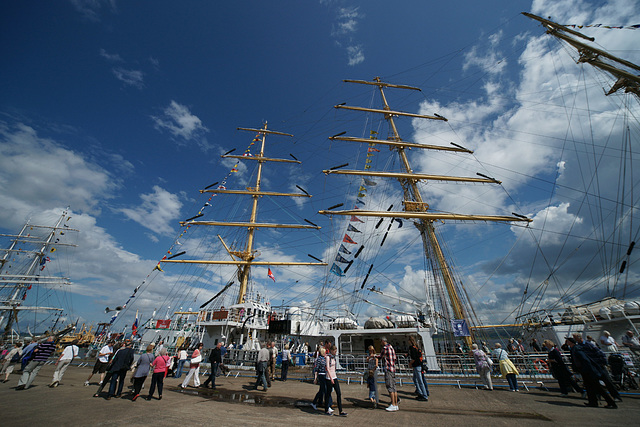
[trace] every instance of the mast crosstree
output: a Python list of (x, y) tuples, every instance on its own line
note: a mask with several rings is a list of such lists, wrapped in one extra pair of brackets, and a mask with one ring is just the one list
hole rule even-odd
[[(438, 115), (424, 115), (400, 112), (392, 110), (387, 101), (384, 88), (395, 88), (413, 90), (421, 90), (415, 87), (385, 83), (377, 76), (373, 81), (343, 80), (350, 83), (373, 85), (378, 87), (383, 103), (383, 109), (377, 109), (336, 105), (335, 108), (383, 114), (393, 132), (386, 141), (343, 136), (339, 134), (328, 139), (349, 142), (385, 144), (397, 152), (404, 171), (397, 173), (378, 172), (367, 170), (363, 171), (343, 170), (324, 170), (324, 174), (339, 174), (390, 178), (397, 179), (403, 188), (404, 198), (404, 211), (397, 212), (389, 211), (341, 210), (320, 210), (319, 214), (330, 215), (354, 215), (368, 217), (384, 217), (412, 219), (420, 232), (425, 255), (435, 261), (440, 276), (445, 286), (454, 319), (469, 321), (469, 311), (464, 305), (450, 267), (444, 255), (434, 227), (434, 221), (441, 220), (466, 221), (531, 222), (532, 220), (522, 216), (465, 215), (461, 214), (429, 212), (429, 206), (421, 195), (418, 185), (421, 180), (433, 180), (501, 184), (498, 180), (485, 176), (481, 178), (418, 174), (413, 171), (405, 150), (415, 148), (466, 153), (472, 153), (472, 151), (452, 143), (452, 147), (421, 144), (404, 141), (399, 134), (394, 117), (402, 116), (432, 120), (447, 121), (445, 117)], [(468, 336), (463, 338), (470, 348), (473, 338)]]
[(245, 302), (251, 270), (252, 266), (327, 266), (325, 262), (298, 262), (276, 261), (256, 261), (257, 252), (254, 248), (254, 242), (256, 229), (261, 228), (317, 229), (322, 227), (309, 225), (265, 223), (258, 222), (258, 203), (260, 198), (264, 196), (289, 197), (312, 197), (305, 193), (285, 193), (261, 190), (262, 181), (263, 165), (268, 162), (279, 162), (300, 164), (300, 161), (287, 159), (271, 158), (265, 156), (266, 135), (273, 135), (294, 137), (290, 134), (267, 129), (267, 122), (261, 129), (245, 128), (237, 128), (238, 130), (253, 132), (260, 136), (261, 145), (259, 154), (254, 156), (222, 155), (221, 158), (231, 158), (258, 162), (255, 185), (244, 190), (210, 189), (199, 190), (203, 193), (231, 194), (251, 196), (252, 202), (249, 222), (197, 221), (184, 221), (179, 224), (184, 226), (193, 225), (216, 226), (243, 227), (247, 229), (247, 239), (244, 248), (238, 251), (232, 251), (222, 238), (218, 236), (230, 257), (230, 260), (191, 260), (165, 259), (161, 262), (170, 263), (197, 264), (206, 265), (236, 265), (238, 269), (238, 277), (240, 281), (237, 304)]

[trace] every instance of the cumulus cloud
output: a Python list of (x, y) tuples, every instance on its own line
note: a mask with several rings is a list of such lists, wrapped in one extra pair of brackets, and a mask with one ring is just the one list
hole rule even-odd
[(62, 206), (70, 205), (87, 212), (99, 212), (100, 208), (98, 200), (93, 196), (97, 193), (109, 198), (118, 186), (109, 172), (88, 160), (83, 156), (66, 148), (53, 140), (39, 136), (35, 129), (20, 123), (13, 125), (0, 122), (0, 186), (4, 189), (0, 194), (0, 221), (7, 227), (16, 227), (18, 222), (23, 221), (27, 213), (47, 208), (53, 205)]
[[(420, 114), (439, 113), (449, 119), (449, 127), (437, 122), (414, 121), (415, 141), (444, 144), (454, 141), (474, 151), (474, 158), (445, 153), (414, 154), (413, 161), (415, 171), (472, 177), (478, 172), (503, 180), (503, 186), (462, 186), (455, 184), (425, 184), (420, 187), (433, 209), (454, 212), (500, 214), (518, 212), (534, 219), (528, 228), (511, 227), (513, 244), (508, 257), (479, 262), (464, 269), (462, 278), (485, 320), (496, 322), (537, 307), (555, 307), (560, 304), (586, 302), (591, 298), (601, 298), (614, 289), (617, 274), (629, 240), (618, 242), (618, 237), (625, 234), (637, 208), (616, 204), (620, 193), (617, 183), (638, 179), (621, 173), (619, 154), (625, 150), (622, 111), (614, 96), (607, 98), (603, 94), (615, 81), (585, 65), (576, 65), (577, 54), (569, 55), (572, 49), (563, 49), (541, 29), (538, 35), (527, 35), (525, 48), (518, 58), (516, 74), (507, 72), (511, 64), (503, 60), (504, 38), (500, 32), (487, 37), (486, 42), (468, 50), (463, 67), (467, 73), (477, 71), (483, 72), (482, 94), (448, 102), (427, 99), (421, 104)], [(613, 22), (623, 25), (635, 20), (640, 14), (634, 2), (610, 2), (595, 9), (587, 2), (540, 1), (533, 2), (532, 12), (561, 22), (581, 24)], [(630, 35), (621, 31), (591, 31), (598, 41), (611, 50), (629, 49)], [(631, 103), (633, 117), (639, 113), (636, 103)], [(449, 244), (456, 241), (456, 234), (449, 234)], [(517, 307), (523, 299), (528, 302), (518, 311)]]
[(143, 200), (140, 206), (133, 208), (127, 208), (119, 209), (125, 216), (157, 234), (173, 234), (173, 229), (170, 224), (178, 218), (182, 204), (179, 197), (169, 192), (158, 186), (153, 186), (153, 193), (143, 194), (139, 197)]
[(209, 147), (204, 136), (209, 130), (196, 115), (192, 114), (189, 108), (172, 100), (169, 105), (164, 110), (162, 116), (150, 116), (155, 124), (155, 128), (161, 131), (168, 130), (172, 135), (180, 140), (187, 141), (195, 141), (204, 149), (208, 149)]

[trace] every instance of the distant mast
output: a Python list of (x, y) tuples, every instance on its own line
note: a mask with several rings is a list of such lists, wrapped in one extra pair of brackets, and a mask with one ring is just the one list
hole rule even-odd
[[(7, 336), (11, 333), (12, 325), (18, 321), (18, 312), (28, 310), (42, 310), (63, 312), (63, 308), (53, 307), (35, 306), (35, 307), (23, 305), (23, 293), (34, 285), (41, 286), (70, 285), (70, 278), (64, 277), (39, 275), (38, 267), (42, 265), (50, 246), (61, 246), (76, 247), (76, 244), (61, 243), (54, 240), (55, 236), (60, 230), (77, 232), (78, 230), (70, 228), (62, 222), (69, 219), (67, 209), (61, 215), (54, 226), (45, 226), (26, 223), (17, 235), (2, 235), (13, 238), (9, 248), (0, 250), (5, 252), (0, 261), (0, 287), (4, 289), (3, 293), (6, 297), (0, 297), (0, 326), (6, 321), (3, 336)], [(33, 258), (22, 274), (6, 274), (10, 271), (4, 267), (10, 262), (12, 253), (32, 254)], [(26, 231), (34, 228), (49, 230), (48, 234), (41, 240), (37, 236), (32, 236)], [(34, 250), (24, 249), (17, 244), (34, 245), (38, 248)]]
[(605, 62), (600, 59), (605, 58), (618, 64), (629, 68), (637, 72), (640, 71), (640, 66), (610, 54), (607, 52), (588, 45), (568, 36), (568, 34), (593, 42), (596, 39), (584, 35), (567, 27), (554, 22), (526, 12), (522, 14), (541, 23), (547, 29), (547, 33), (555, 37), (568, 43), (576, 49), (580, 55), (577, 63), (587, 63), (595, 67), (605, 71), (617, 79), (606, 95), (612, 94), (623, 88), (628, 93), (633, 93), (636, 97), (640, 99), (640, 77), (632, 73)]
[[(437, 220), (514, 222), (519, 221), (531, 222), (529, 218), (512, 216), (466, 215), (429, 212), (429, 205), (424, 200), (417, 185), (420, 180), (471, 182), (500, 184), (500, 181), (486, 177), (481, 178), (418, 174), (414, 173), (405, 152), (405, 148), (419, 148), (433, 150), (473, 153), (472, 151), (459, 146), (440, 146), (414, 143), (401, 140), (393, 116), (403, 116), (433, 120), (448, 121), (444, 117), (437, 115), (423, 115), (394, 111), (389, 107), (383, 88), (395, 88), (421, 91), (419, 88), (382, 82), (377, 76), (374, 81), (344, 80), (345, 82), (378, 86), (385, 109), (376, 109), (338, 105), (334, 106), (337, 108), (383, 114), (394, 134), (386, 140), (358, 138), (336, 135), (328, 139), (342, 141), (371, 143), (387, 145), (396, 150), (404, 169), (404, 173), (344, 170), (324, 170), (324, 174), (339, 174), (395, 178), (401, 183), (404, 194), (404, 212), (352, 210), (337, 211), (333, 210), (323, 210), (318, 213), (326, 215), (353, 215), (369, 217), (384, 217), (413, 219), (417, 220), (416, 226), (420, 232), (426, 257), (435, 259), (442, 279), (445, 285), (454, 319), (469, 320), (469, 313), (463, 304), (451, 272), (437, 237), (433, 223)], [(470, 347), (472, 343), (472, 337), (464, 337), (465, 343)]]
[(229, 155), (222, 155), (221, 158), (232, 158), (259, 162), (254, 186), (243, 190), (211, 189), (200, 190), (201, 193), (231, 194), (252, 196), (252, 207), (249, 222), (195, 221), (186, 221), (179, 223), (183, 226), (195, 225), (247, 227), (247, 239), (244, 249), (240, 251), (233, 251), (224, 241), (221, 236), (217, 235), (232, 260), (227, 261), (209, 260), (188, 260), (166, 259), (161, 262), (185, 263), (209, 265), (215, 264), (220, 265), (236, 265), (238, 269), (238, 277), (240, 281), (240, 285), (236, 304), (242, 304), (245, 300), (252, 266), (302, 266), (313, 265), (326, 266), (328, 263), (302, 262), (265, 261), (255, 261), (256, 253), (254, 246), (254, 237), (257, 228), (319, 229), (322, 227), (309, 225), (289, 224), (259, 223), (257, 216), (259, 198), (264, 196), (301, 197), (312, 197), (308, 194), (296, 193), (286, 193), (263, 191), (261, 185), (263, 164), (267, 162), (280, 162), (301, 164), (301, 161), (294, 160), (265, 157), (265, 142), (267, 134), (293, 137), (293, 135), (268, 129), (265, 122), (262, 129), (244, 128), (236, 128), (239, 130), (252, 132), (261, 135), (261, 145), (259, 154), (255, 156)]

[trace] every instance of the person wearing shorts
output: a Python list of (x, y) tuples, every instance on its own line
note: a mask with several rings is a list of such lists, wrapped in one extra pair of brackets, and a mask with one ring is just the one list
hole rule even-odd
[(93, 368), (92, 372), (83, 385), (88, 386), (90, 380), (94, 374), (100, 374), (100, 385), (102, 385), (104, 380), (105, 375), (109, 361), (113, 353), (113, 341), (109, 341), (100, 351), (97, 358), (96, 362)]
[(381, 342), (383, 346), (379, 358), (381, 359), (385, 376), (385, 384), (391, 399), (391, 404), (386, 409), (386, 411), (399, 411), (397, 393), (395, 383), (396, 361), (396, 357), (395, 350), (388, 341), (386, 337), (382, 337)]

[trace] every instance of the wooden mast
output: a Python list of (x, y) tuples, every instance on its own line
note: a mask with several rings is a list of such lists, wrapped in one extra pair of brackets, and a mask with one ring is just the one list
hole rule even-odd
[[(351, 215), (416, 219), (415, 225), (420, 231), (426, 256), (435, 258), (447, 291), (454, 319), (467, 319), (467, 314), (457, 290), (450, 268), (447, 262), (436, 234), (433, 222), (438, 219), (488, 221), (532, 221), (524, 217), (427, 213), (429, 206), (423, 199), (417, 184), (421, 180), (434, 180), (491, 183), (501, 183), (495, 179), (487, 177), (483, 179), (475, 178), (453, 177), (419, 174), (414, 174), (405, 151), (405, 147), (453, 151), (471, 153), (471, 151), (454, 144), (455, 148), (435, 146), (404, 142), (400, 136), (394, 120), (394, 116), (403, 116), (423, 118), (433, 120), (448, 121), (444, 117), (436, 115), (432, 116), (407, 113), (392, 111), (387, 101), (384, 91), (385, 87), (420, 90), (411, 86), (397, 85), (382, 82), (378, 76), (373, 82), (357, 80), (345, 80), (345, 82), (373, 85), (378, 87), (384, 105), (383, 110), (337, 105), (337, 108), (385, 114), (393, 134), (387, 141), (369, 140), (358, 138), (335, 136), (329, 139), (351, 142), (383, 143), (391, 146), (397, 150), (405, 173), (390, 173), (362, 171), (328, 170), (324, 173), (387, 177), (398, 179), (404, 190), (404, 212), (381, 212), (356, 210), (334, 211), (327, 210), (318, 212), (327, 215)], [(464, 337), (465, 342), (470, 348), (472, 341), (472, 337)]]
[(593, 66), (609, 73), (617, 79), (615, 83), (606, 94), (607, 95), (614, 93), (620, 89), (624, 88), (626, 92), (633, 93), (636, 97), (640, 98), (640, 76), (621, 69), (602, 61), (601, 57), (617, 63), (633, 70), (640, 71), (640, 66), (610, 54), (602, 50), (588, 45), (568, 36), (566, 33), (594, 42), (595, 38), (588, 37), (576, 31), (554, 22), (526, 12), (521, 13), (527, 17), (539, 21), (547, 29), (547, 33), (568, 43), (576, 49), (580, 55), (578, 62), (588, 63)]
[(319, 229), (322, 227), (309, 225), (287, 224), (261, 223), (257, 222), (258, 216), (258, 203), (261, 196), (306, 197), (312, 197), (308, 194), (296, 193), (284, 193), (261, 190), (262, 171), (264, 163), (268, 162), (301, 163), (300, 161), (265, 157), (265, 150), (266, 134), (294, 137), (290, 134), (268, 130), (266, 121), (261, 129), (245, 128), (237, 128), (238, 130), (254, 132), (261, 135), (261, 141), (259, 154), (255, 156), (222, 155), (221, 157), (257, 161), (258, 165), (254, 187), (249, 187), (245, 190), (210, 189), (200, 190), (200, 193), (234, 194), (250, 196), (252, 200), (250, 217), (248, 222), (198, 221), (181, 221), (180, 225), (196, 225), (242, 227), (247, 227), (247, 241), (242, 251), (231, 251), (223, 240), (218, 236), (232, 259), (228, 261), (218, 260), (189, 260), (167, 259), (161, 261), (167, 263), (174, 263), (212, 265), (236, 265), (238, 268), (240, 284), (236, 304), (244, 303), (247, 292), (251, 268), (255, 265), (303, 266), (310, 265), (317, 265), (326, 266), (328, 263), (302, 262), (254, 261), (257, 253), (254, 248), (255, 232), (257, 228)]

